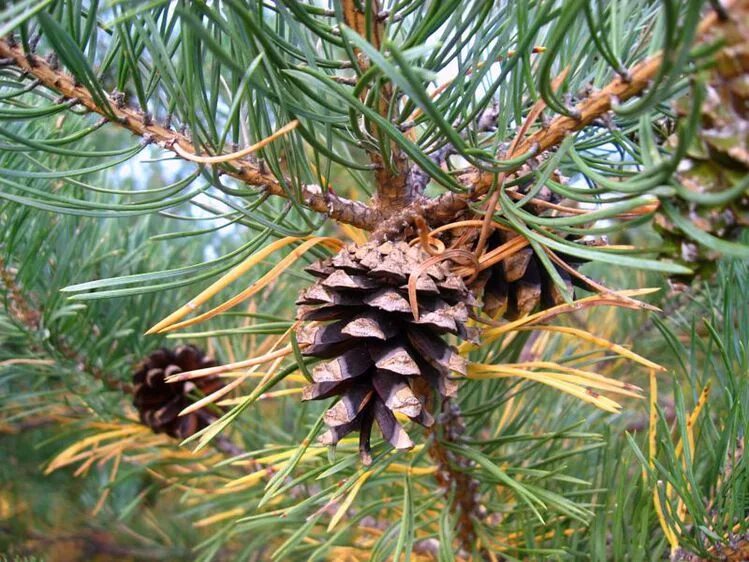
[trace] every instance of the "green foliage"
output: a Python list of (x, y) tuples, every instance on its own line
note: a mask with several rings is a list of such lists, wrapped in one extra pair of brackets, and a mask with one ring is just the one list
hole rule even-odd
[[(0, 74), (0, 449), (0, 539), (0, 551), (72, 559), (90, 554), (140, 559), (257, 560), (466, 560), (470, 559), (649, 560), (686, 556), (718, 557), (729, 541), (746, 536), (749, 477), (744, 438), (749, 422), (749, 326), (747, 240), (719, 240), (680, 212), (684, 204), (718, 206), (746, 195), (746, 177), (734, 177), (721, 193), (698, 196), (684, 188), (677, 173), (699, 128), (706, 85), (720, 40), (697, 29), (708, 8), (703, 2), (541, 0), (528, 2), (410, 1), (383, 4), (350, 2), (87, 2), (0, 2), (1, 48), (53, 54), (53, 62), (23, 72), (15, 58), (3, 59)], [(459, 394), (430, 431), (410, 427), (418, 446), (398, 452), (376, 439), (371, 466), (362, 466), (351, 438), (332, 450), (317, 443), (325, 405), (298, 400), (312, 365), (293, 337), (296, 295), (311, 282), (303, 266), (331, 252), (319, 245), (292, 262), (251, 300), (195, 328), (165, 335), (143, 335), (150, 327), (280, 238), (318, 235), (360, 241), (364, 233), (326, 218), (311, 197), (352, 208), (354, 200), (384, 223), (396, 213), (377, 206), (383, 172), (396, 179), (406, 158), (410, 178), (425, 177), (426, 208), (446, 193), (462, 197), (479, 219), (487, 211), (470, 196), (496, 193), (500, 204), (488, 218), (526, 238), (553, 281), (566, 290), (550, 252), (587, 260), (586, 274), (617, 287), (663, 286), (649, 302), (668, 311), (664, 316), (606, 308), (577, 310), (557, 322), (620, 344), (662, 365), (654, 424), (650, 424), (647, 400), (623, 399), (624, 411), (611, 416), (537, 381), (588, 369), (648, 391), (648, 373), (592, 337), (572, 337), (534, 325), (512, 330), (469, 354), (477, 362), (531, 369), (542, 378), (501, 377), (462, 381)], [(221, 373), (235, 389), (219, 403), (221, 419), (181, 445), (138, 426), (128, 389), (134, 364), (155, 348), (184, 341), (200, 344), (229, 364), (290, 345), (278, 362)], [(724, 254), (715, 279), (700, 280), (682, 297), (668, 290), (661, 275), (691, 273), (648, 229), (659, 208), (692, 242)], [(613, 82), (627, 85), (641, 62), (660, 50), (665, 54), (644, 90), (577, 126), (588, 101)], [(531, 138), (540, 138), (566, 115), (575, 124), (558, 145), (508, 154), (508, 146), (537, 102), (547, 107)], [(174, 154), (174, 136), (182, 129), (195, 154), (225, 154), (261, 141), (295, 119), (300, 126), (245, 158), (208, 166)], [(222, 302), (266, 276), (299, 246), (292, 244), (262, 260), (211, 301)], [(660, 127), (677, 119), (670, 102), (687, 95), (692, 102), (667, 146)], [(80, 98), (60, 97), (54, 77), (73, 76)], [(623, 245), (585, 245), (580, 238), (603, 236)], [(240, 181), (248, 169), (277, 183)], [(347, 9), (357, 9), (365, 28), (354, 28)]]

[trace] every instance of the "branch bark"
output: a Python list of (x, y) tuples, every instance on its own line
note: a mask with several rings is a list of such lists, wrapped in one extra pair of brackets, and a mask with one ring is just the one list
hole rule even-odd
[[(662, 65), (664, 54), (660, 52), (635, 65), (629, 72), (626, 80), (618, 76), (602, 89), (594, 93), (576, 105), (573, 112), (575, 118), (560, 114), (552, 120), (548, 127), (540, 129), (520, 142), (517, 147), (515, 154), (523, 154), (535, 147), (535, 153), (541, 154), (559, 145), (568, 135), (581, 130), (598, 118), (609, 112), (614, 104), (624, 102), (642, 93), (647, 87)], [(429, 204), (429, 216), (434, 218), (434, 222), (440, 222), (466, 208), (469, 201), (478, 199), (488, 191), (496, 178), (496, 174), (474, 169), (468, 169), (459, 176), (460, 183), (472, 187), (468, 197), (457, 196), (453, 193), (447, 193)], [(722, 23), (720, 15), (712, 10), (702, 21), (697, 29), (696, 40), (703, 39), (706, 34), (718, 24)], [(725, 3), (727, 10), (735, 4), (743, 3), (748, 4), (747, 0), (735, 0)]]
[[(303, 204), (311, 210), (328, 215), (332, 219), (370, 231), (376, 231), (379, 238), (401, 235), (408, 230), (416, 216), (424, 216), (430, 225), (446, 224), (467, 209), (469, 203), (484, 196), (495, 180), (496, 174), (469, 167), (457, 175), (459, 182), (469, 188), (467, 195), (448, 192), (437, 198), (425, 199), (409, 187), (408, 160), (393, 146), (393, 159), (391, 165), (381, 161), (381, 154), (371, 153), (372, 160), (377, 164), (377, 197), (374, 206), (341, 197), (316, 185), (304, 185), (301, 195)], [(645, 90), (659, 69), (664, 55), (659, 53), (635, 65), (626, 80), (618, 76), (602, 89), (577, 104), (574, 117), (560, 115), (553, 119), (548, 127), (541, 129), (519, 142), (517, 153), (523, 153), (535, 146), (538, 154), (551, 150), (564, 140), (566, 136), (582, 129), (611, 110), (613, 104), (631, 99)], [(3, 39), (0, 43), (0, 59), (11, 63), (46, 87), (69, 99), (74, 99), (91, 111), (104, 116), (108, 113), (96, 104), (90, 92), (43, 58), (23, 52), (22, 48)], [(152, 122), (143, 111), (120, 105), (110, 98), (108, 102), (118, 125), (145, 139), (173, 152), (175, 144), (185, 151), (196, 154), (193, 144), (186, 135)], [(228, 175), (275, 196), (291, 197), (278, 179), (247, 159), (234, 161), (232, 166), (220, 165), (221, 170)], [(366, 19), (353, 0), (344, 0), (344, 18), (349, 26), (366, 35)], [(696, 38), (701, 39), (722, 21), (716, 12), (712, 12), (700, 23)], [(379, 18), (375, 17), (374, 43), (378, 48), (382, 30)], [(733, 0), (725, 3), (727, 12), (737, 5), (745, 5), (748, 0)], [(387, 92), (380, 94), (380, 110), (386, 112)], [(373, 14), (378, 14), (376, 0), (371, 0)], [(360, 60), (361, 65), (369, 65), (368, 61)]]
[[(409, 161), (394, 141), (385, 139), (390, 145), (391, 162), (386, 162), (379, 151), (370, 151), (370, 159), (376, 167), (375, 175), (377, 186), (375, 205), (381, 212), (387, 214), (406, 206), (414, 200), (415, 193), (409, 186), (408, 177)], [(368, 8), (373, 17), (370, 18), (372, 25), (368, 27), (365, 13), (360, 10), (356, 0), (342, 0), (342, 6), (345, 24), (365, 39), (370, 41), (375, 48), (380, 49), (385, 31), (380, 16), (379, 0), (368, 0)], [(378, 112), (387, 119), (392, 99), (392, 83), (384, 82), (377, 94)], [(355, 48), (354, 51), (357, 56), (359, 66), (364, 72), (369, 68), (370, 62), (360, 50)], [(382, 139), (377, 125), (369, 123), (369, 132), (373, 137)], [(362, 102), (368, 95), (366, 89), (362, 94)]]
[(435, 477), (440, 487), (447, 493), (452, 489), (453, 499), (449, 509), (451, 513), (457, 517), (456, 526), (456, 535), (460, 548), (470, 555), (476, 543), (477, 535), (475, 528), (476, 521), (485, 515), (485, 509), (480, 502), (479, 483), (471, 474), (475, 463), (451, 451), (444, 446), (443, 442), (458, 442), (465, 429), (461, 412), (457, 404), (449, 400), (444, 400), (438, 426), (442, 435), (432, 435), (429, 453), (439, 467)]
[[(25, 53), (20, 45), (13, 45), (3, 38), (0, 42), (0, 58), (5, 59), (6, 64), (12, 64), (49, 89), (70, 100), (74, 99), (90, 111), (106, 117), (106, 108), (99, 107), (88, 90), (47, 60), (36, 55)], [(196, 154), (195, 147), (187, 135), (156, 123), (144, 111), (125, 106), (110, 97), (108, 109), (117, 117), (115, 123), (136, 135), (176, 154), (174, 148), (177, 144), (185, 152)], [(317, 212), (327, 214), (332, 218), (368, 230), (373, 230), (378, 222), (377, 213), (364, 203), (350, 200), (322, 190), (316, 185), (303, 186), (301, 195), (305, 206)], [(222, 172), (243, 182), (248, 185), (255, 186), (270, 194), (287, 198), (291, 196), (275, 176), (260, 169), (257, 165), (246, 159), (233, 161), (232, 166), (220, 165)]]

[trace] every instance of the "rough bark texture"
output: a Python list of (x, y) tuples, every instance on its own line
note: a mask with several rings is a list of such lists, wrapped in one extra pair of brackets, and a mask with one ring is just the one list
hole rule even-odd
[(475, 463), (453, 452), (444, 446), (445, 442), (458, 442), (465, 429), (460, 409), (453, 401), (444, 400), (438, 426), (441, 430), (441, 437), (434, 436), (429, 449), (429, 453), (438, 466), (436, 480), (445, 493), (453, 492), (453, 499), (449, 509), (456, 519), (456, 538), (465, 555), (470, 556), (476, 544), (475, 519), (485, 517), (486, 509), (480, 502), (479, 482), (471, 474)]

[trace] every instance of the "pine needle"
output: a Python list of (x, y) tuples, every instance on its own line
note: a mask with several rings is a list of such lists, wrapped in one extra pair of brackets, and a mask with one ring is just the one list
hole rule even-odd
[[(248, 258), (202, 292), (192, 300), (148, 330), (147, 335), (158, 333), (185, 317), (207, 301), (276, 251), (293, 243), (308, 239), (293, 237), (286, 237), (274, 242)], [(342, 244), (333, 238), (331, 245), (339, 248)]]
[(294, 250), (267, 273), (243, 291), (213, 309), (188, 320), (180, 322), (161, 328), (158, 332), (163, 333), (191, 326), (200, 323), (234, 307), (254, 295), (267, 286), (285, 272), (287, 268), (313, 247), (318, 244), (322, 243), (332, 247), (337, 247), (338, 240), (331, 238), (316, 237), (308, 240)]
[(210, 156), (203, 156), (197, 155), (193, 152), (182, 148), (178, 143), (174, 143), (172, 147), (175, 152), (184, 159), (203, 164), (217, 164), (229, 162), (242, 158), (266, 146), (271, 142), (295, 129), (299, 125), (299, 121), (295, 119), (272, 134), (264, 139), (250, 146), (233, 153)]

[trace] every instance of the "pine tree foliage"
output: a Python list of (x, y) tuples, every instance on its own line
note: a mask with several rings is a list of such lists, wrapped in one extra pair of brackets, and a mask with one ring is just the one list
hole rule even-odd
[[(3, 486), (0, 496), (0, 551), (58, 559), (339, 560), (743, 560), (749, 551), (749, 472), (744, 440), (749, 421), (747, 184), (749, 44), (749, 4), (744, 0), (720, 2), (652, 0), (427, 1), (254, 2), (24, 0), (0, 4), (0, 420)], [(204, 350), (219, 363), (190, 361), (153, 354), (175, 347)]]

